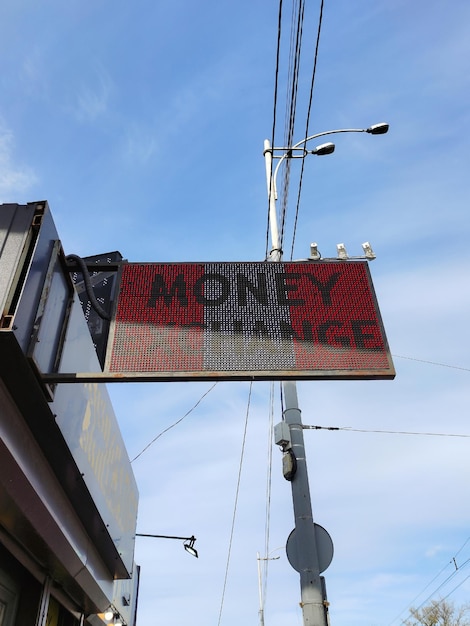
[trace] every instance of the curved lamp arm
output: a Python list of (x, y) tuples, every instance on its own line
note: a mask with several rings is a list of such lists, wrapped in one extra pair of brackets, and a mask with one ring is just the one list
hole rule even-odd
[[(276, 180), (278, 172), (282, 162), (287, 158), (294, 158), (292, 152), (296, 150), (301, 150), (302, 152), (299, 156), (304, 157), (308, 154), (313, 154), (322, 155), (329, 154), (334, 151), (334, 144), (330, 143), (319, 146), (311, 151), (307, 151), (305, 147), (306, 143), (312, 140), (323, 136), (342, 133), (365, 132), (374, 135), (384, 134), (388, 132), (389, 128), (389, 123), (378, 123), (365, 128), (336, 129), (320, 132), (307, 137), (290, 147), (271, 147), (269, 140), (265, 140), (263, 154), (265, 157), (267, 184), (269, 204), (269, 220), (271, 227), (272, 253), (275, 253), (272, 260), (280, 260), (282, 255), (277, 224), (275, 204), (277, 197)], [(274, 158), (280, 159), (273, 173), (272, 169), (272, 162)], [(284, 151), (281, 156), (274, 155), (274, 151)]]
[[(365, 132), (373, 135), (384, 134), (388, 132), (389, 124), (385, 123), (378, 123), (366, 128), (356, 128), (329, 130), (314, 134), (298, 142), (289, 148), (271, 148), (272, 159), (277, 158), (279, 161), (273, 173), (273, 180), (274, 192), (277, 197), (276, 180), (278, 171), (283, 160), (287, 158), (296, 158), (291, 151), (302, 149), (302, 153), (299, 157), (305, 157), (308, 153), (321, 155), (330, 154), (334, 149), (334, 144), (324, 144), (311, 151), (306, 150), (305, 143), (323, 136), (342, 133), (358, 133)], [(281, 156), (275, 156), (273, 152), (276, 150), (281, 150), (285, 152)], [(327, 146), (333, 146), (333, 149), (323, 149)]]

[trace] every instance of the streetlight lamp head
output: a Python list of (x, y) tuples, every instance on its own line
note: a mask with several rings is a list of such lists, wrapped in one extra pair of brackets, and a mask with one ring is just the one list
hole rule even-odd
[(198, 558), (198, 553), (194, 546), (196, 539), (193, 535), (190, 539), (188, 543), (184, 543), (184, 549), (189, 553), (195, 557)]
[(308, 153), (313, 154), (320, 156), (327, 155), (333, 153), (335, 149), (335, 144), (331, 142), (327, 142), (316, 147), (311, 151)]
[(389, 128), (389, 124), (385, 123), (379, 123), (373, 125), (366, 129), (366, 132), (370, 134), (375, 135), (385, 134), (388, 132)]

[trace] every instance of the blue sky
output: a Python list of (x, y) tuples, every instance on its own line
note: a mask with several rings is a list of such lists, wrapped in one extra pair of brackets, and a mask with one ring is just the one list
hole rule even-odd
[[(470, 109), (469, 104), (470, 6), (463, 0), (445, 3), (434, 0), (326, 0), (309, 133), (388, 122), (390, 134), (376, 138), (365, 134), (336, 135), (334, 155), (306, 160), (294, 258), (307, 257), (310, 241), (317, 241), (324, 256), (335, 256), (336, 243), (344, 242), (350, 254), (361, 254), (361, 243), (369, 240), (378, 256), (370, 268), (397, 372), (395, 381), (298, 383), (304, 424), (351, 428), (347, 431), (304, 431), (315, 520), (329, 531), (335, 546), (334, 561), (325, 573), (332, 626), (387, 626), (400, 623), (410, 604), (418, 606), (450, 576), (433, 598), (448, 596), (458, 604), (468, 599), (470, 544), (469, 463), (468, 438), (356, 432), (377, 430), (468, 435), (470, 290), (468, 277)], [(278, 5), (267, 0), (140, 2), (5, 0), (0, 8), (0, 203), (48, 199), (66, 253), (85, 256), (118, 249), (130, 261), (201, 261), (264, 260), (267, 212), (263, 140), (271, 137)], [(266, 480), (269, 452), (270, 383), (253, 384), (227, 582), (223, 591), (249, 393), (249, 383), (219, 383), (184, 420), (164, 434), (133, 463), (140, 492), (139, 532), (196, 536), (200, 559), (191, 559), (175, 541), (139, 539), (135, 559), (142, 566), (139, 623), (235, 626), (258, 622), (257, 552), (265, 553)], [(210, 383), (110, 385), (130, 459), (189, 411), (210, 387)], [(289, 485), (281, 476), (281, 453), (274, 448), (269, 551), (280, 559), (269, 562), (265, 625), (302, 624), (298, 578), (281, 549), (294, 525)], [(303, 138), (319, 8), (315, 1), (306, 9), (295, 140)], [(283, 144), (288, 48), (283, 38), (276, 144)], [(290, 252), (299, 168), (293, 163), (285, 252)], [(274, 386), (273, 421), (280, 421), (279, 386)], [(284, 35), (288, 38), (291, 3), (284, 1)]]

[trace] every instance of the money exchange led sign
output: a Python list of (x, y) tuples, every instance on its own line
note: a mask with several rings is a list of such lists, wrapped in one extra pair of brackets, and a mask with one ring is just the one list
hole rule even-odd
[(120, 287), (108, 350), (106, 370), (113, 373), (135, 374), (137, 378), (204, 380), (209, 378), (230, 379), (394, 378), (394, 371), (367, 264), (362, 261), (319, 261), (295, 263), (234, 262), (226, 263), (123, 264)]

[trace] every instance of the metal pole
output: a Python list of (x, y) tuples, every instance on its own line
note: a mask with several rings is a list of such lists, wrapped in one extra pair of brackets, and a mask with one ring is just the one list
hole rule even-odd
[(298, 405), (297, 386), (295, 381), (284, 381), (283, 386), (285, 405), (284, 418), (289, 427), (292, 448), (297, 464), (296, 472), (291, 484), (295, 524), (295, 541), (299, 548), (297, 552), (298, 560), (298, 570), (300, 574), (301, 602), (304, 626), (327, 626), (327, 622), (317, 549), (309, 486), (301, 413)]
[(260, 626), (264, 626), (264, 606), (262, 588), (262, 582), (261, 573), (260, 560), (261, 560), (259, 552), (257, 554), (257, 560), (258, 580), (259, 602), (259, 620)]
[[(297, 470), (291, 484), (295, 523), (295, 541), (300, 548), (299, 553), (299, 566), (301, 593), (301, 603), (304, 626), (327, 626), (324, 598), (320, 574), (308, 479), (301, 414), (298, 404), (296, 381), (284, 381), (283, 386), (285, 405), (284, 418), (289, 427), (292, 448), (297, 464)], [(275, 184), (272, 173), (272, 151), (269, 140), (265, 140), (264, 146), (269, 204), (269, 215), (272, 244), (271, 261), (280, 261), (282, 256), (277, 223)]]
[(264, 153), (266, 169), (267, 185), (269, 204), (269, 221), (272, 244), (272, 248), (270, 256), (270, 261), (280, 261), (282, 257), (282, 251), (280, 247), (280, 242), (276, 209), (275, 184), (272, 171), (273, 163), (272, 152), (269, 140), (264, 140)]

